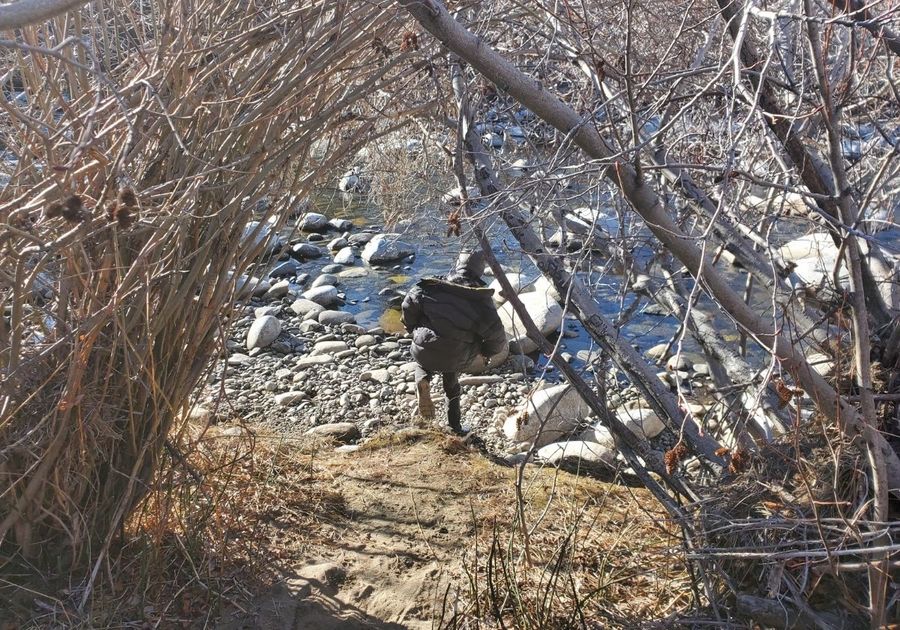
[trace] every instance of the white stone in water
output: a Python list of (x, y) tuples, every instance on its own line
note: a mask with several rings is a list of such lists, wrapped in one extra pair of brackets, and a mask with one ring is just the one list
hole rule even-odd
[(344, 247), (337, 252), (334, 257), (334, 262), (337, 264), (348, 265), (352, 264), (355, 259), (355, 253), (352, 247), (346, 246), (348, 247)]
[(564, 464), (573, 464), (584, 463), (601, 464), (611, 467), (615, 467), (616, 451), (606, 447), (596, 442), (576, 440), (553, 443), (540, 448), (536, 453), (538, 460), (557, 466)]
[(280, 334), (282, 326), (280, 320), (275, 317), (270, 315), (266, 315), (255, 320), (251, 326), (248, 332), (246, 345), (249, 350), (268, 347)]
[[(534, 292), (522, 294), (519, 297), (523, 305), (542, 334), (548, 335), (559, 329), (563, 320), (563, 309), (549, 294), (545, 293)], [(510, 342), (510, 351), (514, 353), (527, 354), (537, 349), (537, 345), (528, 337), (524, 325), (510, 303), (506, 303), (497, 310)]]
[(335, 286), (338, 281), (336, 276), (332, 274), (328, 273), (323, 273), (311, 284), (310, 288), (315, 288), (328, 285)]
[(343, 279), (366, 277), (365, 276), (369, 275), (369, 271), (364, 267), (354, 267), (340, 271), (337, 275), (341, 278), (345, 278)]
[(308, 290), (302, 294), (303, 298), (324, 306), (328, 306), (335, 303), (339, 300), (337, 288), (332, 285), (323, 285)]
[[(530, 398), (518, 411), (506, 419), (503, 428), (504, 434), (511, 440), (518, 442), (534, 440), (539, 447), (567, 437), (590, 412), (588, 405), (584, 402), (576, 390), (567, 384), (563, 384), (538, 390)], [(538, 438), (538, 432), (543, 422), (545, 427)]]
[(388, 234), (380, 234), (371, 239), (366, 245), (361, 255), (362, 259), (369, 264), (382, 264), (396, 261), (416, 253), (415, 247), (400, 240), (400, 234), (386, 233)]

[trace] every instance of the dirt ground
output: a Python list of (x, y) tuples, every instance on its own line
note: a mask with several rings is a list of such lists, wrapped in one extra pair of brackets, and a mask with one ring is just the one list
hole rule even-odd
[[(314, 455), (318, 478), (343, 498), (342, 514), (323, 523), (314, 538), (293, 551), (280, 578), (272, 587), (243, 606), (227, 611), (216, 627), (222, 630), (261, 628), (283, 629), (394, 628), (422, 629), (452, 626), (468, 615), (485, 616), (474, 593), (484, 590), (485, 560), (494, 533), (505, 542), (509, 557), (521, 557), (522, 539), (514, 526), (516, 469), (493, 463), (482, 453), (450, 436), (412, 429), (377, 440), (355, 452), (343, 454), (324, 447)], [(661, 515), (645, 491), (530, 466), (525, 479), (532, 570), (514, 578), (519, 586), (549, 584), (547, 567), (561, 565), (554, 559), (561, 540), (579, 539), (566, 556), (566, 570), (585, 591), (595, 591), (589, 607), (599, 606), (617, 618), (642, 617), (668, 597), (670, 586), (659, 583), (667, 577), (638, 563), (642, 547), (656, 557), (671, 540), (657, 523)], [(618, 594), (637, 586), (640, 590), (620, 599)], [(606, 607), (601, 600), (609, 596), (618, 602)], [(611, 563), (618, 549), (626, 553)]]

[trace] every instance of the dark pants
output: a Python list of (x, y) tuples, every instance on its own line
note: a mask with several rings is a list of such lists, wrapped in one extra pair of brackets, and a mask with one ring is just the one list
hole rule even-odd
[[(461, 388), (458, 379), (458, 375), (453, 372), (442, 373), (443, 388), (447, 397), (448, 409), (448, 423), (450, 427), (457, 430), (461, 429), (461, 409), (460, 402)], [(421, 381), (430, 379), (431, 373), (424, 370), (421, 366), (417, 366), (415, 373), (415, 380), (417, 384)]]

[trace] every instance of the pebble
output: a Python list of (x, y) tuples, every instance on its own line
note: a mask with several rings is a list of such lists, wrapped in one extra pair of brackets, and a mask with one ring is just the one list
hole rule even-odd
[(247, 364), (252, 362), (251, 357), (245, 354), (235, 353), (228, 357), (227, 364), (231, 366), (239, 366)]
[(315, 344), (311, 353), (311, 356), (326, 354), (332, 354), (343, 351), (348, 349), (346, 342), (338, 340), (332, 341), (320, 341)]
[(478, 376), (467, 376), (459, 378), (459, 384), (462, 386), (469, 386), (478, 385), (482, 386), (504, 382), (504, 377), (497, 375), (480, 375)]
[(326, 364), (334, 362), (335, 359), (333, 355), (324, 354), (326, 355), (314, 355), (302, 357), (295, 363), (295, 369), (305, 369), (313, 366)]
[(368, 381), (380, 383), (387, 383), (390, 379), (390, 375), (387, 369), (377, 369), (371, 370), (362, 373), (361, 378), (362, 382), (368, 382)]
[(350, 312), (335, 310), (324, 310), (319, 313), (317, 319), (319, 323), (328, 326), (334, 326), (355, 321), (354, 317)]
[(275, 396), (275, 403), (280, 406), (288, 406), (296, 404), (307, 397), (306, 391), (289, 391)]
[(290, 282), (287, 280), (282, 280), (272, 285), (264, 295), (263, 299), (270, 300), (278, 299), (287, 295), (290, 290)]
[(376, 345), (378, 343), (377, 338), (373, 335), (361, 335), (354, 341), (354, 345), (358, 348), (362, 348)]
[(323, 424), (310, 429), (305, 433), (308, 435), (327, 437), (337, 441), (349, 441), (358, 439), (360, 436), (360, 431), (355, 423), (347, 422), (339, 422)]

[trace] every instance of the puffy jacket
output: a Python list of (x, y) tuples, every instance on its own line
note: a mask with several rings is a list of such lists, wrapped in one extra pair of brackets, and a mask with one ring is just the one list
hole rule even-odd
[(414, 336), (411, 351), (413, 357), (426, 371), (435, 373), (460, 372), (467, 368), (479, 354), (490, 357), (502, 351), (503, 347), (508, 343), (504, 329), (492, 299), (493, 290), (488, 288), (471, 287), (436, 278), (421, 279), (409, 292), (402, 303), (402, 320), (406, 328)]

